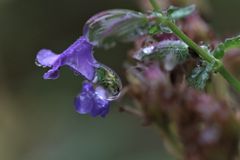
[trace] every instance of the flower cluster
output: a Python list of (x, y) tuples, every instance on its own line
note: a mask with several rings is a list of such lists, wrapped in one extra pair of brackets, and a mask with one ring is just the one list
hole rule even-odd
[(186, 86), (184, 78), (178, 78), (184, 74), (179, 72), (173, 76), (174, 72), (179, 69), (183, 69), (184, 65), (179, 66), (170, 72), (166, 71), (159, 63), (156, 62), (151, 64), (144, 64), (136, 69), (136, 67), (128, 68), (128, 72), (129, 90), (133, 105), (130, 109), (125, 107), (121, 109), (123, 110), (139, 116), (144, 120), (144, 124), (156, 124), (161, 131), (162, 137), (171, 153), (177, 157), (181, 156), (187, 160), (218, 160), (220, 154), (223, 160), (233, 160), (238, 153), (237, 151), (239, 139), (238, 123), (231, 110), (230, 107), (223, 103), (217, 101), (212, 97), (202, 92), (193, 89)]

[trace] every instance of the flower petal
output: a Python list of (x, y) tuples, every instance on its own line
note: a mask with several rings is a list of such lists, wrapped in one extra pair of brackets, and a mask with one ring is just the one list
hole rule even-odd
[(94, 78), (95, 72), (95, 66), (97, 63), (93, 56), (93, 46), (89, 43), (85, 37), (81, 37), (63, 53), (63, 59), (65, 59), (64, 65), (67, 65), (77, 73), (82, 75), (86, 77), (88, 80), (92, 80)]
[(37, 62), (40, 66), (47, 67), (51, 67), (57, 59), (58, 59), (59, 55), (57, 55), (50, 50), (47, 49), (43, 49), (39, 51), (36, 58)]
[(44, 79), (55, 79), (59, 77), (59, 68), (66, 65), (70, 68), (76, 73), (80, 75), (82, 75), (89, 80), (93, 80), (95, 73), (95, 67), (97, 63), (93, 56), (93, 46), (89, 43), (85, 37), (81, 37), (73, 44), (61, 54), (57, 55), (55, 54), (51, 51), (46, 49), (40, 50), (36, 58), (38, 63), (42, 66), (53, 67), (48, 72), (44, 74)]
[(99, 116), (103, 117), (108, 113), (109, 109), (109, 101), (99, 96), (94, 88), (93, 84), (88, 82), (84, 82), (83, 85), (82, 91), (75, 99), (75, 107), (77, 112), (81, 114), (89, 114), (93, 116), (94, 117)]
[(43, 78), (46, 79), (57, 79), (59, 76), (59, 72), (58, 68), (52, 68), (54, 69), (50, 69), (47, 73), (44, 74)]

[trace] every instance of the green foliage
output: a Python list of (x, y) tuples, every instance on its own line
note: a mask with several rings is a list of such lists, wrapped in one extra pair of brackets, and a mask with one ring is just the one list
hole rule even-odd
[(115, 10), (110, 10), (102, 12), (94, 16), (86, 22), (84, 29), (84, 33), (94, 45), (101, 46), (106, 47), (104, 48), (109, 48), (115, 45), (116, 41), (132, 41), (139, 37), (140, 36), (145, 34), (148, 32), (147, 27), (147, 23), (148, 23), (146, 15), (142, 14), (142, 13), (130, 10), (122, 9), (113, 9)]
[(150, 26), (148, 30), (148, 32), (151, 36), (152, 35), (156, 34), (161, 33), (161, 27), (157, 25), (152, 25), (154, 26)]
[(225, 40), (225, 42), (219, 44), (213, 52), (214, 58), (215, 56), (218, 60), (219, 59), (223, 58), (224, 55), (229, 49), (238, 48), (240, 47), (240, 35), (237, 36), (232, 38), (230, 38)]
[(190, 15), (195, 11), (196, 7), (195, 5), (191, 5), (186, 7), (180, 8), (174, 6), (170, 6), (168, 10), (167, 11), (168, 18), (169, 17), (173, 19), (178, 19), (186, 17)]
[(214, 68), (214, 63), (209, 63), (205, 61), (203, 61), (201, 65), (196, 67), (192, 70), (192, 73), (188, 76), (187, 80), (188, 80), (189, 85), (197, 89), (203, 90), (205, 88), (206, 84), (210, 77), (210, 75), (212, 72)]
[[(160, 18), (158, 17), (163, 17), (163, 14), (155, 11), (153, 11), (148, 17), (148, 18), (150, 25), (148, 25), (148, 29), (150, 34), (166, 33), (172, 33), (172, 30), (165, 24), (161, 22), (159, 23), (160, 22), (156, 22), (156, 19)], [(151, 31), (153, 30), (156, 32)]]

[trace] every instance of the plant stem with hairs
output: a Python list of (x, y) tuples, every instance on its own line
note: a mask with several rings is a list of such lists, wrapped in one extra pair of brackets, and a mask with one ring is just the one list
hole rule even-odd
[[(164, 24), (171, 29), (173, 33), (177, 36), (183, 41), (191, 48), (204, 60), (210, 63), (214, 63), (216, 68), (215, 71), (218, 71), (236, 90), (240, 92), (240, 81), (236, 79), (233, 75), (226, 70), (222, 62), (222, 61), (219, 60), (212, 55), (207, 52), (198, 45), (185, 34), (167, 17), (162, 14), (157, 18), (157, 20), (158, 22)], [(157, 0), (150, 0), (150, 2), (156, 12), (161, 12), (161, 10), (156, 1)]]

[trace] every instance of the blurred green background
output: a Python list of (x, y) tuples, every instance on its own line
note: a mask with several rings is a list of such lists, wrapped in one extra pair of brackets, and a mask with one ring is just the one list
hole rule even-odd
[[(116, 103), (112, 106), (110, 115), (105, 118), (92, 118), (88, 116), (80, 115), (74, 111), (73, 102), (73, 98), (80, 92), (82, 79), (73, 75), (70, 70), (64, 69), (61, 72), (61, 76), (58, 80), (52, 81), (46, 81), (41, 78), (43, 73), (47, 70), (35, 66), (34, 62), (35, 56), (39, 49), (44, 48), (49, 48), (57, 52), (61, 52), (80, 36), (84, 22), (91, 16), (100, 11), (113, 8), (124, 8), (140, 10), (137, 5), (138, 0), (90, 0), (86, 1), (78, 0), (0, 0), (0, 160), (76, 160), (160, 160), (172, 160), (163, 148), (157, 130), (153, 127), (143, 127), (140, 120), (127, 114), (118, 112), (119, 105)], [(209, 0), (211, 11), (211, 23), (215, 30), (221, 35), (236, 33), (240, 32), (240, 22), (237, 17), (240, 13), (240, 0)], [(115, 69), (117, 73), (122, 74), (122, 68), (121, 64), (126, 56), (125, 52), (129, 49), (130, 45), (120, 45), (106, 52), (102, 50), (97, 50), (96, 57), (105, 64)]]

